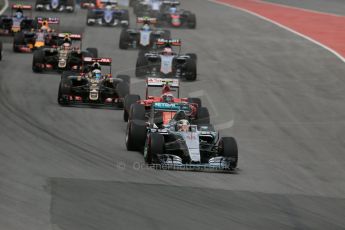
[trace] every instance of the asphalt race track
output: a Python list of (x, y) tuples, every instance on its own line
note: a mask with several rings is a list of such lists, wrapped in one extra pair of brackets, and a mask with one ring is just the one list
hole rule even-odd
[[(124, 142), (126, 125), (122, 119), (122, 111), (90, 108), (62, 108), (56, 102), (59, 76), (55, 74), (34, 74), (31, 70), (32, 54), (13, 54), (10, 43), (6, 43), (4, 57), (0, 64), (0, 229), (52, 230), (171, 229), (344, 229), (345, 191), (345, 137), (345, 65), (336, 57), (327, 51), (300, 37), (246, 13), (203, 0), (184, 0), (183, 6), (197, 13), (198, 24), (196, 30), (173, 30), (173, 37), (182, 39), (184, 51), (198, 53), (198, 82), (183, 82), (182, 94), (201, 96), (213, 115), (211, 119), (221, 130), (222, 136), (235, 136), (239, 142), (240, 154), (239, 169), (236, 174), (160, 171), (145, 168), (143, 157), (140, 153), (126, 151)], [(62, 28), (69, 28), (84, 33), (83, 47), (99, 47), (100, 56), (113, 57), (113, 71), (132, 74), (131, 92), (144, 93), (142, 80), (135, 79), (133, 69), (137, 55), (137, 51), (122, 51), (118, 49), (120, 29), (85, 27), (86, 11), (79, 10), (75, 15), (62, 14)]]

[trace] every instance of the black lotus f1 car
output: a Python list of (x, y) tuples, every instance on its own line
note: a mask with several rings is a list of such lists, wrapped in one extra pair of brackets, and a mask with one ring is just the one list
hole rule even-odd
[(98, 53), (97, 48), (88, 48), (84, 51), (81, 50), (81, 46), (73, 46), (70, 44), (65, 45), (64, 40), (67, 36), (72, 40), (81, 40), (81, 35), (77, 34), (59, 34), (60, 39), (58, 47), (45, 47), (35, 50), (33, 54), (33, 59), (32, 68), (33, 72), (42, 72), (48, 70), (56, 71), (60, 72), (70, 70), (78, 70), (82, 68), (82, 61), (84, 57), (97, 57)]
[(58, 43), (61, 38), (59, 38), (59, 34), (50, 28), (48, 27), (54, 24), (59, 24), (59, 18), (37, 18), (38, 24), (46, 27), (45, 31), (40, 29), (28, 31), (22, 31), (15, 33), (13, 41), (13, 52), (22, 52), (24, 53), (31, 52), (36, 49), (43, 47), (47, 47), (58, 46)]
[(109, 66), (110, 71), (107, 73), (103, 73), (99, 70), (101, 76), (93, 75), (93, 71), (79, 73), (68, 71), (63, 73), (62, 75), (58, 93), (58, 103), (65, 106), (70, 105), (97, 105), (122, 108), (123, 106), (124, 97), (129, 94), (129, 88), (130, 78), (126, 75), (119, 75), (115, 78), (112, 77), (111, 70), (111, 58), (91, 58), (85, 57), (83, 61), (84, 66), (92, 63), (96, 63), (103, 66)]

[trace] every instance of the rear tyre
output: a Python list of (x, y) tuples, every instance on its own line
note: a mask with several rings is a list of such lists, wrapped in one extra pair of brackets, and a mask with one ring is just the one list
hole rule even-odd
[(164, 34), (162, 36), (163, 39), (170, 40), (171, 38), (171, 31), (167, 30), (164, 30)]
[(125, 10), (121, 16), (121, 20), (123, 21), (127, 21), (128, 22), (127, 26), (123, 26), (126, 27), (130, 26), (129, 25), (129, 14), (128, 10)]
[(75, 1), (73, 0), (67, 0), (66, 6), (70, 7), (72, 8), (67, 11), (67, 12), (72, 13), (75, 11)]
[(65, 80), (68, 78), (66, 77), (73, 76), (76, 74), (76, 73), (72, 71), (63, 71), (61, 75), (61, 80)]
[(197, 107), (196, 122), (199, 125), (210, 124), (210, 117), (208, 109), (205, 107), (199, 107), (198, 109)]
[(2, 42), (0, 40), (0, 62), (2, 59)]
[(235, 169), (237, 167), (238, 161), (238, 146), (236, 141), (235, 138), (231, 137), (222, 137), (220, 141), (219, 142), (219, 148), (218, 146), (219, 155), (230, 159), (230, 167), (231, 169)]
[(86, 23), (89, 27), (90, 26), (94, 25), (94, 22), (89, 22), (89, 19), (94, 19), (95, 17), (95, 15), (92, 10), (89, 9), (87, 13), (87, 19)]
[(143, 105), (134, 103), (130, 106), (129, 113), (128, 121), (133, 120), (140, 120), (145, 121), (146, 119), (146, 113), (145, 106)]
[[(119, 98), (122, 98), (124, 101), (124, 98), (128, 95), (130, 90), (129, 88), (129, 84), (126, 82), (121, 82), (117, 84), (116, 88)], [(119, 108), (123, 108), (123, 105), (124, 107), (123, 101), (118, 104)]]
[(130, 76), (126, 75), (117, 75), (117, 78), (124, 80), (122, 81), (127, 83), (130, 84)]
[(200, 98), (188, 98), (188, 102), (191, 103), (197, 104), (199, 108), (202, 107), (202, 102)]
[(120, 36), (119, 47), (121, 49), (127, 49), (129, 48), (128, 43), (129, 45), (129, 41), (130, 39), (129, 34), (126, 29), (122, 29)]
[(18, 48), (19, 45), (23, 45), (24, 43), (24, 34), (21, 32), (17, 32), (19, 33), (15, 33), (13, 40), (13, 51), (16, 52), (20, 52), (20, 50)]
[(148, 53), (148, 50), (144, 49), (139, 49), (138, 54), (138, 59), (139, 57), (144, 58), (146, 53)]
[(148, 61), (144, 55), (139, 55), (137, 59), (135, 73), (136, 77), (141, 78), (139, 77), (144, 77), (146, 74), (147, 73)]
[(186, 55), (190, 56), (190, 58), (196, 62), (197, 60), (197, 54), (193, 53), (187, 53)]
[(159, 133), (150, 133), (147, 138), (145, 146), (144, 157), (146, 163), (150, 164), (159, 163), (158, 155), (164, 154), (164, 136)]
[(127, 95), (124, 100), (124, 111), (123, 118), (125, 122), (128, 122), (129, 116), (129, 112), (132, 104), (134, 104), (138, 101), (140, 100), (140, 96), (138, 95)]
[(99, 49), (90, 47), (86, 49), (87, 52), (88, 50), (88, 53), (92, 56), (90, 57), (97, 58), (98, 56), (98, 50)]
[(187, 23), (187, 27), (191, 29), (195, 29), (196, 27), (196, 15), (194, 14), (190, 14), (189, 16), (188, 14)]
[(44, 4), (44, 1), (42, 0), (36, 0), (35, 7), (36, 10), (38, 11), (42, 11), (42, 8), (37, 8), (37, 5), (40, 4)]

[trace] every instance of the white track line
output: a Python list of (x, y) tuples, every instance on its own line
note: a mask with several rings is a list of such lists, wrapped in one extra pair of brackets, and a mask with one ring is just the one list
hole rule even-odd
[(332, 13), (317, 11), (318, 10), (313, 10), (309, 9), (296, 7), (294, 6), (286, 5), (278, 3), (270, 2), (259, 0), (252, 0), (255, 2), (263, 4), (274, 5), (287, 8), (295, 9), (303, 11), (312, 13), (316, 13), (330, 16), (343, 17), (345, 17), (345, 15), (336, 14)]
[(300, 33), (296, 31), (277, 22), (258, 14), (248, 10), (229, 4), (221, 2), (219, 2), (216, 0), (208, 0), (208, 1), (213, 3), (222, 5), (242, 11), (248, 13), (257, 17), (264, 20), (274, 24), (281, 28), (282, 28), (299, 36), (321, 47), (327, 50), (333, 54), (337, 57), (343, 62), (345, 63), (345, 58), (336, 51), (329, 47), (317, 41), (312, 38)]
[(8, 0), (4, 0), (5, 4), (1, 10), (0, 11), (0, 15), (1, 15), (5, 12), (9, 5), (9, 4)]

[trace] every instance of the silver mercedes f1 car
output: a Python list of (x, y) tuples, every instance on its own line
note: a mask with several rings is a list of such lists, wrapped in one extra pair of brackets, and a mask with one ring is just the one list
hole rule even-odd
[(185, 113), (189, 111), (183, 111), (188, 107), (181, 103), (155, 103), (152, 107), (153, 113), (162, 112), (166, 116), (170, 113), (175, 114), (168, 124), (158, 126), (155, 122), (156, 117), (152, 116), (148, 123), (137, 118), (128, 122), (126, 134), (126, 145), (128, 150), (140, 150), (144, 145), (144, 154), (145, 162), (150, 165), (160, 169), (187, 170), (207, 170), (205, 169), (232, 171), (237, 168), (238, 156), (238, 151), (236, 139), (232, 137), (220, 137), (211, 124), (199, 125), (194, 125), (189, 122)]

